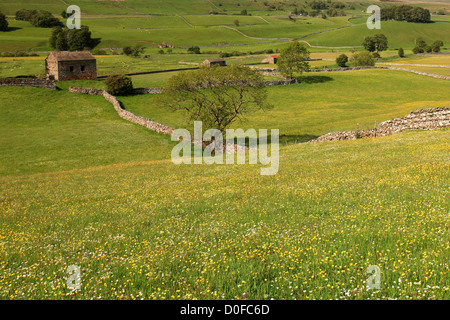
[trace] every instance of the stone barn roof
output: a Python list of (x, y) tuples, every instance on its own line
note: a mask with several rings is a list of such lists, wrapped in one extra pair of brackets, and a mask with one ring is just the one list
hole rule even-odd
[(53, 55), (57, 61), (77, 61), (96, 60), (96, 58), (88, 51), (72, 51), (74, 52), (66, 51), (54, 51), (49, 54)]

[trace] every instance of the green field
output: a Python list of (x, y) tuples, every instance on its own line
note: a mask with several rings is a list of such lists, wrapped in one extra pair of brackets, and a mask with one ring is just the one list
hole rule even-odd
[[(318, 17), (296, 17), (290, 21), (288, 17), (295, 1), (288, 1), (277, 10), (261, 11), (264, 6), (263, 1), (221, 1), (221, 10), (226, 9), (223, 15), (212, 15), (207, 12), (217, 9), (218, 3), (198, 0), (187, 3), (181, 0), (175, 1), (93, 1), (74, 1), (82, 10), (82, 24), (89, 26), (93, 37), (101, 40), (97, 48), (117, 48), (138, 43), (148, 46), (155, 46), (160, 43), (167, 42), (177, 46), (230, 46), (242, 44), (255, 45), (261, 42), (266, 42), (266, 47), (271, 46), (270, 42), (275, 40), (284, 41), (301, 38), (312, 45), (336, 47), (345, 46), (360, 46), (365, 36), (381, 32), (387, 35), (391, 49), (400, 47), (411, 49), (416, 38), (421, 37), (430, 42), (440, 39), (446, 43), (450, 41), (450, 25), (448, 16), (432, 16), (434, 23), (426, 24), (388, 21), (383, 21), (381, 30), (368, 30), (365, 24), (367, 16), (362, 10), (347, 10), (347, 16), (323, 19)], [(13, 20), (14, 12), (24, 7), (29, 8), (46, 9), (58, 15), (66, 8), (63, 3), (30, 1), (21, 4), (13, 3), (9, 0), (0, 0), (0, 11), (10, 15), (9, 21), (10, 31), (0, 33), (0, 51), (14, 51), (19, 50), (46, 51), (51, 50), (49, 45), (50, 29), (34, 28), (27, 22)], [(247, 9), (252, 16), (238, 15), (242, 9)], [(362, 8), (370, 2), (354, 3), (354, 5)], [(235, 26), (234, 21), (239, 20), (239, 26)], [(333, 30), (343, 26), (347, 28)]]
[[(450, 104), (450, 98), (448, 92), (448, 85), (447, 81), (411, 74), (404, 71), (376, 70), (363, 70), (327, 73), (305, 74), (298, 85), (282, 86), (269, 88), (269, 102), (274, 105), (274, 109), (269, 111), (262, 111), (254, 113), (245, 122), (237, 122), (233, 127), (240, 128), (280, 128), (280, 135), (287, 135), (290, 140), (299, 142), (310, 137), (324, 134), (330, 131), (356, 130), (357, 124), (380, 122), (404, 115), (415, 109), (437, 106), (446, 106)], [(154, 96), (150, 95), (122, 97), (119, 99), (127, 109), (156, 121), (175, 127), (185, 127), (182, 111), (174, 113), (154, 103)], [(414, 93), (410, 92), (414, 87)]]
[(2, 88), (0, 90), (0, 104), (2, 113), (0, 147), (1, 160), (0, 175), (15, 175), (19, 174), (73, 169), (131, 161), (155, 159), (167, 159), (170, 155), (171, 146), (170, 137), (162, 136), (131, 124), (119, 118), (110, 104), (101, 97), (84, 96), (72, 94), (65, 91), (54, 91), (32, 88)]

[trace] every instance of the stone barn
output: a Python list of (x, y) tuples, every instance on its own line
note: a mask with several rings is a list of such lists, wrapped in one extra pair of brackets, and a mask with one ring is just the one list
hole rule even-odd
[(226, 63), (224, 59), (220, 59), (221, 58), (217, 59), (208, 59), (203, 62), (203, 65), (208, 67), (215, 66), (226, 66)]
[(278, 59), (278, 55), (273, 55), (271, 56), (266, 58), (262, 60), (262, 63), (276, 64)]
[(89, 51), (76, 51), (72, 52), (66, 51), (54, 51), (49, 54), (45, 61), (46, 73), (46, 79), (59, 81), (68, 80), (97, 80), (96, 59)]

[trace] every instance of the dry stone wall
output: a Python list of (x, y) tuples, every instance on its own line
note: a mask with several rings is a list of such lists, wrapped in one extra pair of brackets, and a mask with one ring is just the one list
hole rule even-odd
[(401, 117), (382, 122), (374, 129), (356, 131), (338, 132), (331, 132), (309, 142), (335, 141), (338, 140), (351, 140), (355, 139), (359, 136), (360, 138), (385, 136), (408, 130), (422, 129), (426, 130), (444, 128), (450, 127), (450, 107), (438, 107), (436, 108), (420, 109), (413, 111), (405, 117)]
[(358, 70), (369, 69), (389, 69), (388, 67), (384, 67), (368, 66), (362, 66), (358, 67), (349, 67), (339, 68), (335, 68), (327, 69), (329, 68), (319, 69), (311, 69), (305, 72), (327, 72), (346, 71)]
[[(115, 96), (112, 95), (105, 90), (99, 89), (79, 88), (73, 87), (69, 87), (69, 92), (76, 93), (86, 94), (91, 95), (102, 95), (107, 101), (111, 103), (116, 111), (120, 117), (135, 124), (143, 126), (150, 130), (167, 135), (171, 136), (174, 130), (174, 128), (167, 126), (140, 116), (137, 116), (131, 112), (123, 109), (120, 103)], [(234, 144), (224, 143), (222, 146), (224, 153), (236, 153), (245, 151), (250, 149), (247, 147)], [(160, 93), (161, 88), (147, 88), (149, 92), (144, 93)], [(205, 142), (199, 142), (193, 141), (194, 144), (201, 145), (206, 148), (212, 148), (213, 144), (208, 146)], [(217, 148), (221, 148), (218, 145)]]
[[(73, 87), (69, 87), (69, 92), (93, 95), (102, 95), (104, 90), (102, 89), (81, 88)], [(133, 89), (133, 94), (158, 94), (162, 93), (162, 88), (137, 88)]]
[(33, 87), (49, 89), (56, 90), (56, 86), (54, 81), (41, 79), (25, 78), (4, 78), (0, 79), (0, 86), (8, 86), (29, 87)]
[(102, 95), (104, 90), (102, 89), (81, 88), (74, 87), (69, 87), (69, 90), (67, 91), (74, 93), (78, 93), (92, 95)]
[(397, 70), (406, 71), (417, 74), (431, 77), (439, 79), (450, 80), (450, 77), (441, 75), (433, 74), (428, 73), (410, 69), (405, 68), (393, 67), (370, 66), (369, 66), (363, 66), (359, 67), (353, 67), (341, 68), (325, 69), (327, 68), (321, 69), (312, 69), (306, 72), (326, 72), (347, 71), (355, 70), (372, 69), (382, 69)]
[(106, 91), (103, 91), (103, 96), (107, 101), (111, 103), (116, 111), (120, 117), (126, 120), (131, 122), (145, 127), (153, 131), (164, 134), (168, 135), (172, 135), (174, 128), (169, 127), (143, 117), (134, 115), (133, 113), (123, 109), (116, 97), (110, 94)]
[[(144, 117), (134, 115), (132, 112), (123, 109), (116, 97), (112, 95), (106, 91), (101, 89), (95, 89), (81, 88), (69, 87), (69, 92), (76, 93), (86, 94), (91, 95), (102, 95), (107, 101), (111, 103), (116, 111), (120, 117), (126, 120), (131, 122), (145, 127), (153, 131), (164, 134), (168, 135), (172, 135), (174, 128), (160, 124), (160, 123), (150, 120)], [(148, 88), (151, 89), (156, 89), (154, 88)]]
[(411, 72), (416, 74), (423, 75), (439, 79), (450, 80), (450, 77), (448, 76), (433, 74), (428, 73), (415, 70), (403, 68), (393, 67), (387, 67), (387, 69), (394, 70), (398, 70)]

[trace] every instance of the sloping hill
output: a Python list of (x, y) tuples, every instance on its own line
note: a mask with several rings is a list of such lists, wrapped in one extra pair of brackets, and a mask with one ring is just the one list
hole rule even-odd
[(101, 97), (72, 94), (65, 91), (57, 91), (33, 88), (0, 87), (0, 108), (2, 115), (0, 122), (0, 175), (14, 175), (27, 173), (65, 170), (132, 161), (141, 161), (153, 159), (165, 159), (170, 158), (171, 144), (170, 137), (154, 133), (119, 118), (110, 104)]

